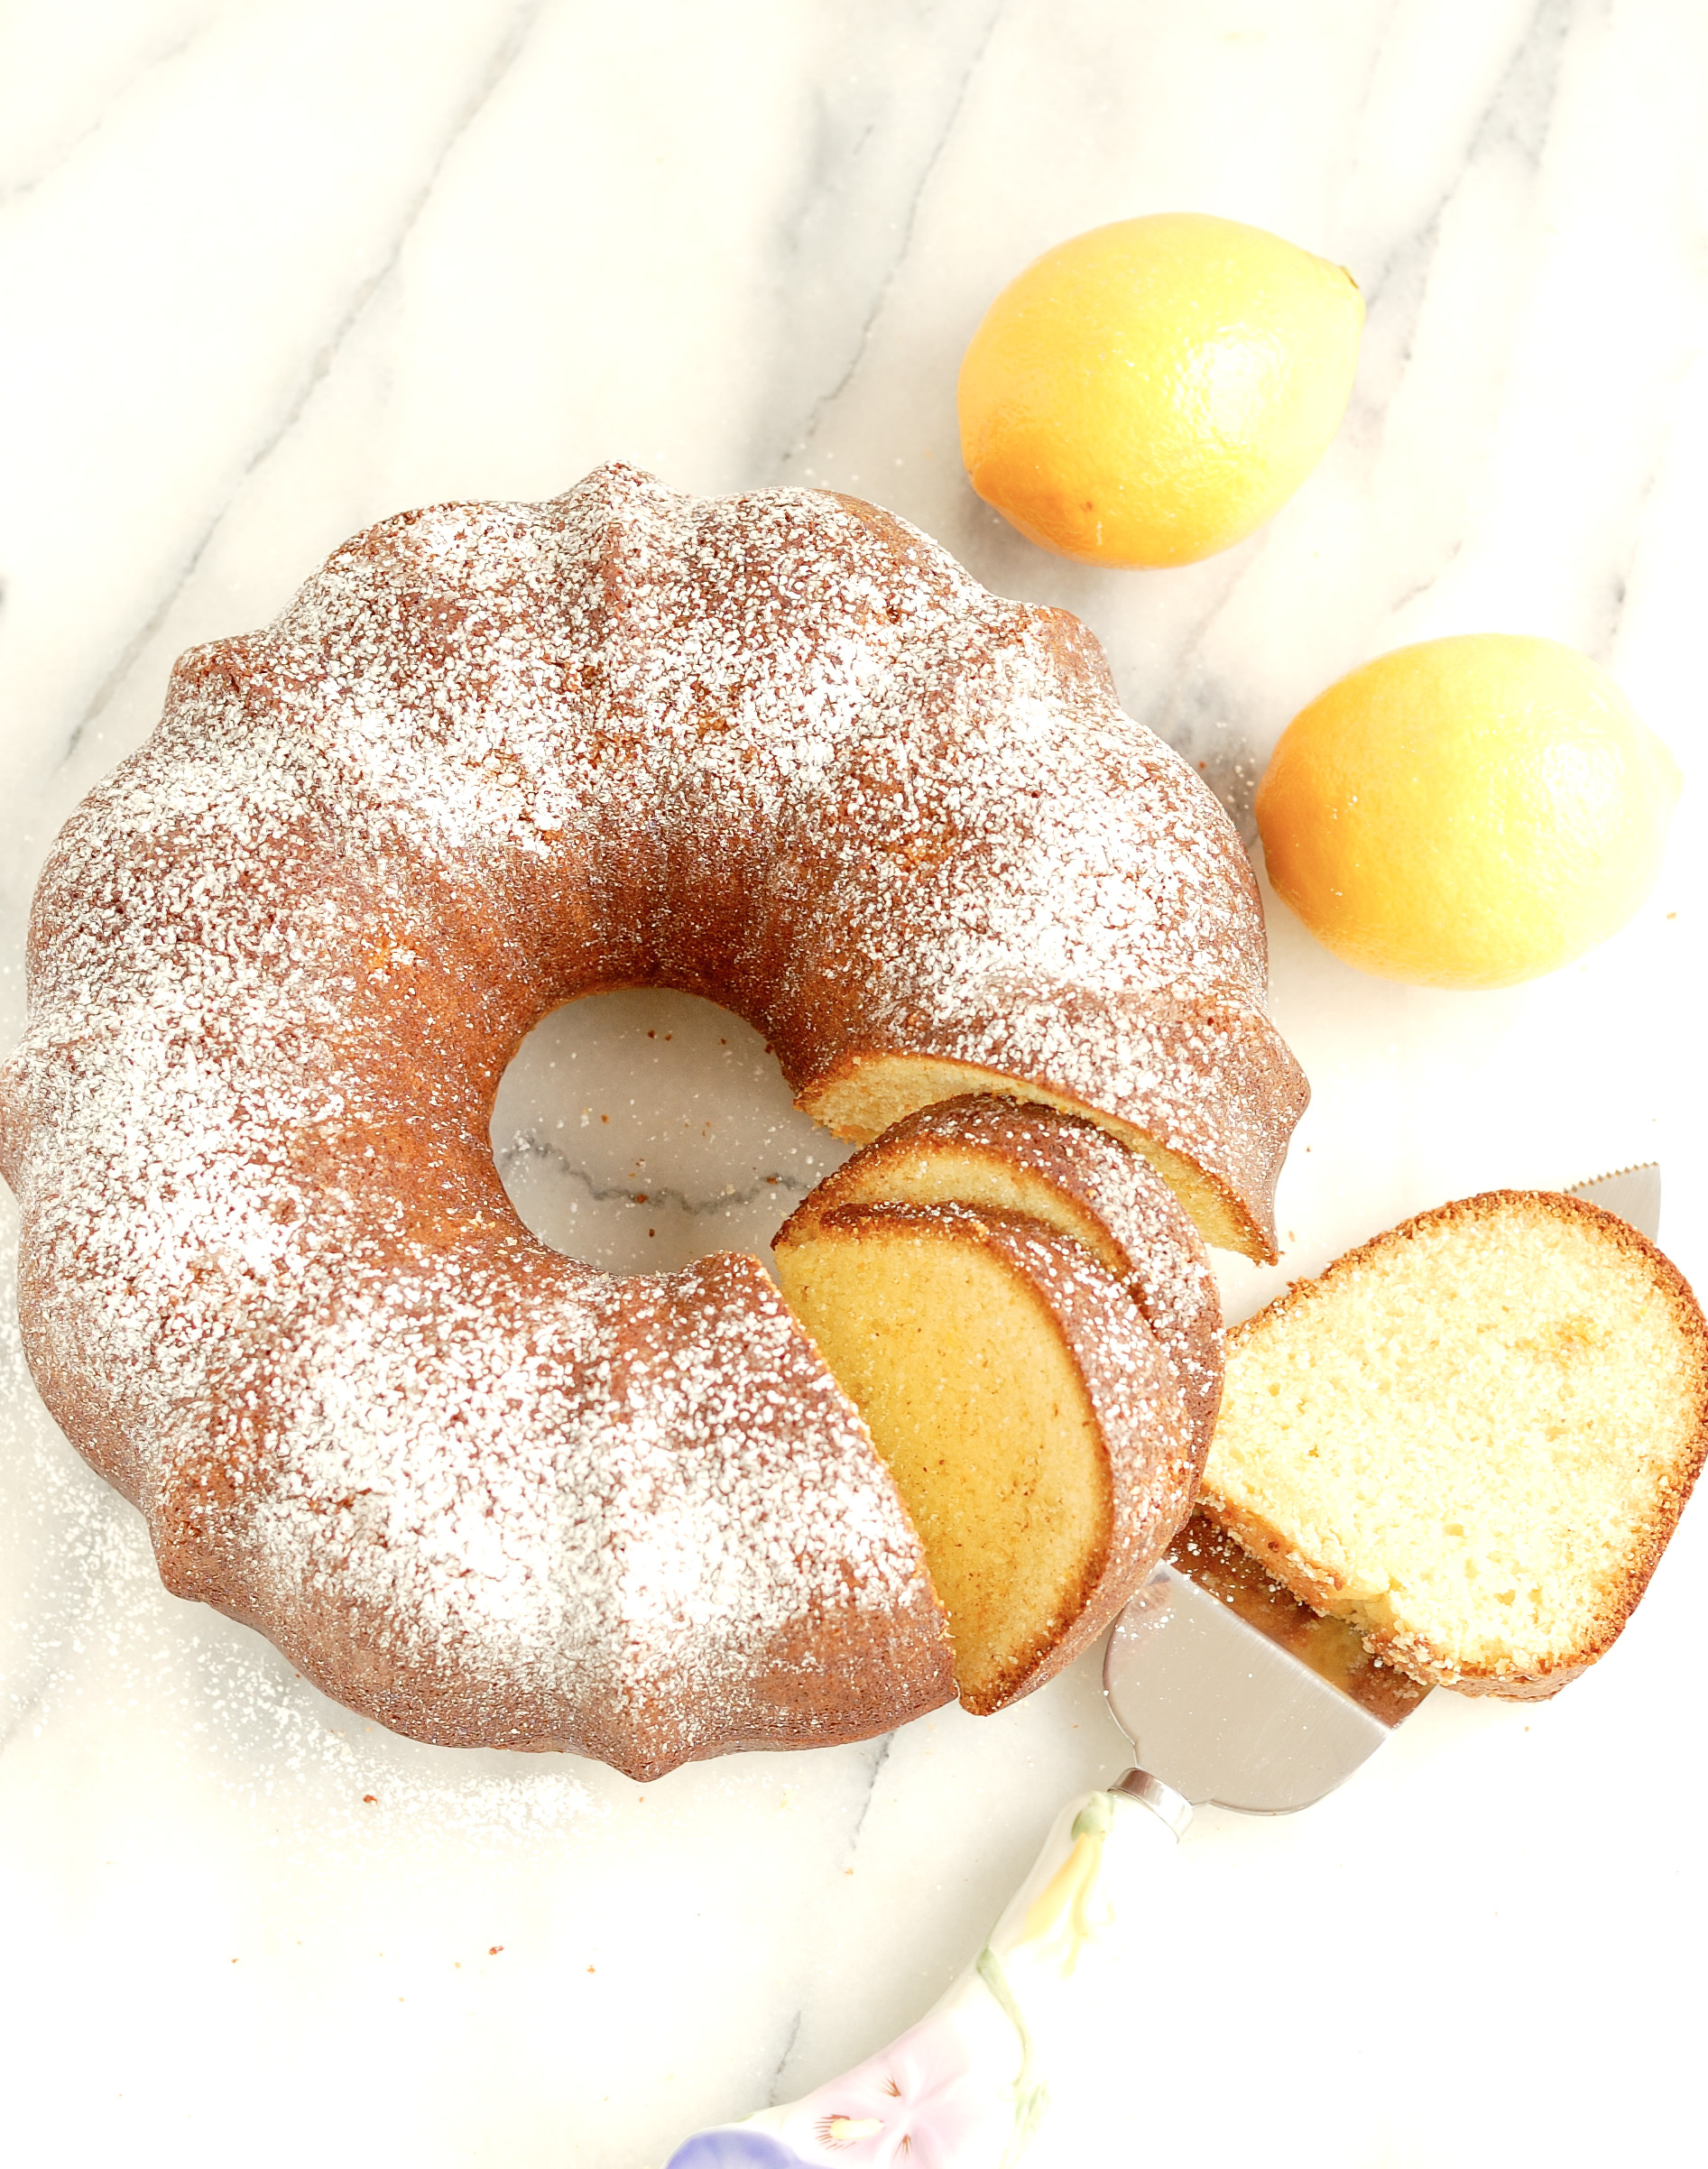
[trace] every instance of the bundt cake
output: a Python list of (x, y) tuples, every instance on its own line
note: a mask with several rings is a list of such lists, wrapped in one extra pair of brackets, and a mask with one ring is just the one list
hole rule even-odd
[(698, 503), (614, 466), (551, 503), (446, 505), (385, 521), (337, 550), (268, 631), (194, 650), (177, 665), (161, 726), (68, 823), (41, 881), (32, 925), (28, 1034), (0, 1081), (0, 1162), (24, 1206), (21, 1314), (33, 1374), (69, 1439), (146, 1515), (166, 1585), (252, 1623), (334, 1697), (399, 1731), (439, 1742), (579, 1749), (642, 1777), (726, 1749), (855, 1738), (934, 1707), (953, 1693), (950, 1640), (918, 1534), (857, 1414), (752, 1259), (714, 1257), (672, 1276), (614, 1279), (545, 1249), (519, 1223), (494, 1174), (487, 1122), (497, 1082), (525, 1033), (557, 1003), (604, 987), (660, 983), (711, 996), (764, 1032), (804, 1107), (844, 1134), (867, 1137), (928, 1102), (980, 1088), (1080, 1112), (1154, 1161), (1210, 1239), (1269, 1254), (1273, 1179), (1305, 1088), (1264, 1013), (1264, 940), (1254, 884), (1233, 827), (1186, 764), (1121, 712), (1096, 645), (1066, 614), (1000, 602), (902, 522), (846, 497), (789, 491)]
[(1200, 1505), (1298, 1598), (1361, 1629), (1372, 1652), (1425, 1683), (1519, 1699), (1550, 1696), (1607, 1650), (1631, 1614), (1676, 1524), (1708, 1449), (1708, 1338), (1691, 1291), (1664, 1256), (1624, 1221), (1567, 1195), (1495, 1191), (1427, 1212), (1347, 1255), (1230, 1334), (1223, 1398)]

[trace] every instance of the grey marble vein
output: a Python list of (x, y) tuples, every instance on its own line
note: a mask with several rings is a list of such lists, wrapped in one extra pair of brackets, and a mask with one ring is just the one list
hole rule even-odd
[[(799, 438), (783, 457), (782, 468), (789, 472), (808, 457), (823, 422), (855, 374), (911, 248), (922, 202), (955, 134), (972, 87), (1002, 16), (1006, 0), (994, 0), (979, 25), (975, 43), (959, 72), (952, 99), (917, 171), (898, 225), (898, 237), (836, 381), (816, 397), (801, 425)], [(870, 125), (854, 145), (850, 163), (872, 133)]]
[(805, 2006), (796, 2007), (783, 2047), (768, 2077), (765, 2096), (766, 2106), (776, 2107), (783, 2098), (783, 2078), (794, 2052), (800, 2034)]
[(85, 146), (97, 139), (112, 124), (115, 109), (143, 82), (198, 45), (210, 27), (205, 19), (164, 48), (139, 58), (136, 66), (106, 91), (94, 115), (52, 148), (45, 162), (28, 175), (0, 188), (0, 214), (31, 195), (65, 168)]
[(872, 1809), (879, 1778), (893, 1749), (896, 1735), (892, 1731), (882, 1737), (871, 1764), (861, 1808), (849, 1836), (846, 1857), (849, 1866), (854, 1864), (861, 1835)]
[(519, 58), (548, 0), (522, 0), (474, 87), (440, 140), (420, 184), (408, 199), (390, 243), (375, 267), (354, 290), (301, 376), (286, 406), (245, 462), (232, 487), (198, 536), (152, 611), (127, 641), (69, 735), (59, 765), (70, 763), (88, 728), (97, 719), (162, 626), (195, 573), (245, 485), (290, 436), (316, 392), (333, 370), (344, 344), (393, 273), (452, 157)]
[(771, 308), (780, 336), (758, 373), (744, 431), (742, 478), (752, 481), (799, 479), (802, 454), (854, 374), (914, 241), (920, 201), (965, 104), (969, 84), (982, 62), (1004, 0), (950, 0), (925, 8), (913, 0), (882, 0), (855, 18), (825, 11), (811, 20), (809, 77), (793, 115), (788, 191), (777, 207), (765, 263)]
[(1538, 0), (1490, 97), (1421, 219), (1393, 241), (1377, 270), (1362, 282), (1371, 334), (1398, 341), (1401, 368), (1411, 359), (1417, 320), (1426, 300), (1430, 272), (1447, 216), (1470, 178), (1482, 171), (1491, 158), (1510, 152), (1534, 180), (1539, 171), (1556, 100), (1569, 28), (1585, 0)]
[[(893, 1731), (879, 1737), (870, 1756), (857, 1810), (840, 1859), (844, 1874), (852, 1874), (857, 1862), (860, 1838), (872, 1812), (879, 1779), (892, 1754), (897, 1736)], [(795, 2091), (795, 2082), (788, 2074), (799, 2046), (810, 2005), (804, 2002), (797, 2007), (787, 2044), (771, 2075), (767, 2103), (773, 2106)]]
[(561, 1148), (531, 1131), (516, 1134), (494, 1157), (501, 1177), (511, 1178), (526, 1161), (546, 1166), (575, 1183), (592, 1203), (666, 1205), (692, 1217), (729, 1212), (763, 1200), (769, 1192), (780, 1190), (797, 1197), (804, 1197), (815, 1184), (782, 1172), (762, 1177), (745, 1188), (729, 1187), (696, 1199), (678, 1187), (649, 1182), (644, 1191), (625, 1182), (600, 1187), (589, 1171), (575, 1162)]

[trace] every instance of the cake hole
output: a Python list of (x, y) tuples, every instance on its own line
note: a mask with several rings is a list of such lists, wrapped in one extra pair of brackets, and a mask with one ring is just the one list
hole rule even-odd
[(746, 1251), (770, 1264), (770, 1237), (799, 1201), (853, 1149), (799, 1112), (762, 1037), (732, 1013), (704, 999), (668, 990), (630, 989), (574, 1000), (551, 1013), (527, 1037), (500, 1083), (491, 1126), (495, 1163), (504, 1188), (526, 1226), (551, 1247), (607, 1270), (629, 1273), (679, 1269), (698, 1257), (719, 1251)]

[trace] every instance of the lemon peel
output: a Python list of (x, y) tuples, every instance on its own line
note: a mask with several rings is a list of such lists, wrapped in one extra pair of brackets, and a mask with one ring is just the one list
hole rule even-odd
[(1669, 752), (1605, 674), (1574, 650), (1546, 638), (1482, 633), (1436, 640), (1393, 651), (1337, 681), (1297, 715), (1281, 736), (1256, 795), (1256, 817), (1273, 889), (1326, 948), (1366, 972), (1413, 983), (1472, 988), (1513, 984), (1554, 970), (1601, 943), (1626, 923), (1652, 891), (1682, 778)]
[(1172, 213), (1120, 221), (1060, 244), (1027, 268), (997, 298), (972, 338), (961, 367), (957, 396), (964, 460), (975, 490), (1031, 540), (1066, 557), (1108, 566), (1158, 567), (1190, 563), (1232, 546), (1269, 518), (1314, 469), (1338, 427), (1351, 391), (1363, 318), (1362, 299), (1349, 272), (1259, 228), (1202, 214)]

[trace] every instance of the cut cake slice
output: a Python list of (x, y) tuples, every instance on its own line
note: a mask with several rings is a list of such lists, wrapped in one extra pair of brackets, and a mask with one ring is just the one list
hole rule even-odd
[(1035, 1218), (952, 1202), (823, 1204), (816, 1192), (775, 1238), (776, 1269), (786, 1297), (865, 1421), (921, 1538), (932, 1582), (947, 1612), (959, 1698), (974, 1712), (992, 1712), (1048, 1679), (1102, 1631), (1151, 1569), (1189, 1509), (1205, 1444), (1205, 1426), (1189, 1405), (1173, 1365), (1128, 1291), (1082, 1244)]
[(1521, 1699), (1551, 1695), (1606, 1651), (1630, 1615), (1676, 1522), (1708, 1447), (1708, 1343), (1700, 1309), (1676, 1268), (1627, 1223), (1575, 1197), (1497, 1190), (1431, 1211), (1355, 1250), (1229, 1334), (1224, 1392), (1199, 1503), (1300, 1599), (1361, 1629), (1371, 1650), (1426, 1683)]
[(1125, 1287), (1173, 1363), (1195, 1415), (1209, 1427), (1222, 1391), (1223, 1350), (1219, 1292), (1204, 1241), (1168, 1185), (1146, 1160), (1093, 1122), (1065, 1112), (983, 1094), (939, 1102), (903, 1118), (823, 1180), (789, 1223), (797, 1234), (815, 1217), (847, 1204), (893, 1202), (926, 1205), (952, 1202), (1026, 1216), (1077, 1241)]

